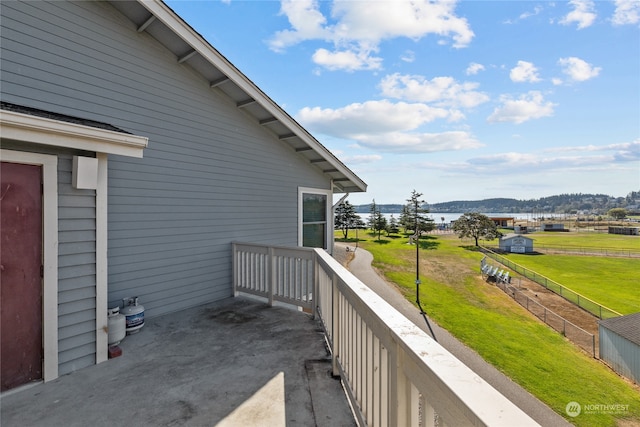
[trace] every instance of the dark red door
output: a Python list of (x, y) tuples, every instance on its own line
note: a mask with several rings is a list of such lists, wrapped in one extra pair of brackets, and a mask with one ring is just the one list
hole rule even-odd
[(0, 166), (0, 313), (1, 392), (35, 380), (42, 379), (43, 347), (42, 326), (43, 322), (42, 307), (42, 279), (41, 275), (43, 230), (42, 195), (42, 173), (41, 166), (2, 162)]

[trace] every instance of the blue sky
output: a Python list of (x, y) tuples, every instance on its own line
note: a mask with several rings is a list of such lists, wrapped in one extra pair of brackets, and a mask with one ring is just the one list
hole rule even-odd
[(428, 203), (501, 197), (529, 199), (564, 193), (602, 193), (620, 197), (640, 189), (640, 0), (592, 1), (390, 1), (202, 1), (170, 0), (167, 4), (370, 186), (367, 193), (350, 195), (350, 203), (404, 203), (415, 188)]

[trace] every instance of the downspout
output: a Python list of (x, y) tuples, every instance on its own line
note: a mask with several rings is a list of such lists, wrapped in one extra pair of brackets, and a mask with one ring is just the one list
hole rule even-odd
[[(330, 230), (331, 230), (330, 234), (331, 238), (330, 247), (330, 253), (333, 257), (334, 249), (334, 234), (335, 214), (335, 210), (337, 206), (344, 202), (348, 197), (351, 193), (347, 193), (342, 197), (332, 206), (331, 213), (331, 221)], [(333, 188), (333, 183), (332, 186)]]

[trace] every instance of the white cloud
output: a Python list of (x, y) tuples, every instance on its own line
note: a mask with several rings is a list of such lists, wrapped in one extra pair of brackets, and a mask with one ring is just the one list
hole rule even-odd
[(355, 103), (336, 109), (313, 107), (315, 108), (305, 107), (297, 114), (297, 119), (307, 128), (313, 131), (338, 137), (360, 140), (361, 135), (413, 130), (424, 124), (439, 119), (447, 119), (451, 114), (449, 110), (442, 108), (431, 107), (425, 104), (400, 102), (394, 103), (387, 100), (369, 101), (362, 103)]
[(562, 147), (556, 147), (545, 150), (548, 152), (612, 152), (610, 160), (618, 162), (636, 161), (640, 160), (640, 138), (632, 142), (624, 143), (616, 143), (600, 146), (594, 145)]
[(472, 108), (489, 100), (489, 96), (484, 93), (475, 90), (479, 87), (479, 83), (464, 82), (460, 83), (455, 81), (453, 77), (436, 77), (430, 80), (422, 76), (412, 75), (403, 75), (396, 73), (383, 78), (380, 84), (381, 91), (383, 96), (410, 101), (429, 103), (439, 107), (468, 108)]
[(504, 94), (501, 98), (502, 105), (496, 108), (487, 120), (491, 123), (502, 122), (509, 122), (517, 124), (521, 124), (529, 120), (552, 116), (554, 111), (555, 104), (549, 102), (545, 102), (542, 94), (537, 91), (531, 91), (526, 94), (521, 95), (517, 100)]
[(288, 47), (307, 40), (321, 40), (332, 45), (334, 49), (324, 48), (317, 51), (313, 57), (318, 65), (325, 66), (332, 70), (377, 69), (380, 65), (380, 58), (369, 58), (372, 54), (378, 52), (380, 41), (403, 37), (416, 40), (429, 35), (435, 35), (451, 41), (452, 45), (457, 48), (467, 47), (474, 35), (466, 19), (456, 16), (455, 11), (456, 1), (444, 1), (434, 2), (427, 0), (388, 2), (377, 1), (369, 2), (334, 0), (331, 4), (331, 24), (320, 9), (318, 0), (281, 0), (281, 14), (286, 15), (292, 28), (276, 32), (268, 42), (271, 49), (275, 51), (283, 51)]
[(314, 132), (334, 137), (354, 140), (361, 146), (384, 151), (403, 152), (429, 152), (459, 150), (476, 148), (482, 145), (467, 131), (453, 131), (438, 133), (423, 133), (416, 131), (420, 126), (438, 119), (450, 119), (453, 113), (447, 109), (431, 107), (420, 103), (391, 102), (386, 100), (353, 104), (337, 109), (303, 108), (296, 117), (305, 127)]
[(640, 22), (640, 1), (636, 0), (615, 0), (615, 4), (616, 6), (614, 14), (611, 20), (614, 25), (636, 24)]
[(568, 3), (575, 8), (565, 16), (560, 22), (562, 25), (570, 25), (575, 22), (578, 26), (578, 29), (586, 28), (592, 25), (597, 16), (594, 11), (594, 2), (591, 0), (572, 0)]
[(403, 54), (401, 55), (400, 59), (405, 62), (411, 63), (415, 61), (415, 52), (411, 51), (412, 50), (408, 50)]
[(445, 151), (454, 151), (478, 148), (482, 146), (470, 133), (463, 131), (451, 131), (439, 133), (410, 133), (394, 132), (383, 134), (375, 134), (363, 135), (358, 138), (360, 144), (367, 147), (385, 151), (416, 153), (429, 153)]
[(370, 56), (368, 52), (340, 51), (331, 52), (325, 49), (318, 49), (312, 56), (313, 62), (331, 71), (338, 70), (352, 71), (361, 70), (373, 70), (381, 68), (382, 58)]
[(563, 73), (567, 75), (573, 82), (580, 82), (588, 80), (597, 76), (601, 70), (601, 67), (596, 67), (577, 57), (568, 57), (566, 58), (561, 58), (558, 62), (559, 65), (563, 67)]
[(270, 48), (275, 51), (282, 51), (290, 46), (309, 39), (326, 39), (331, 37), (331, 32), (326, 26), (326, 19), (323, 14), (319, 11), (317, 1), (313, 0), (283, 0), (281, 3), (281, 14), (286, 15), (292, 28), (293, 29), (278, 31), (269, 42)]
[[(453, 163), (428, 164), (430, 168), (452, 171), (464, 174), (476, 174), (490, 171), (494, 174), (527, 175), (534, 173), (542, 175), (552, 172), (558, 172), (564, 175), (569, 171), (605, 171), (614, 168), (625, 169), (624, 163), (634, 163), (640, 160), (640, 138), (630, 143), (611, 144), (599, 146), (594, 145), (586, 146), (560, 147), (546, 150), (542, 153), (505, 152), (472, 158), (465, 161)], [(555, 155), (544, 154), (550, 152), (559, 152), (576, 153), (571, 155)]]
[(466, 74), (469, 75), (475, 75), (479, 73), (480, 71), (484, 71), (485, 69), (484, 65), (477, 63), (474, 62), (470, 63), (466, 70)]
[(518, 22), (519, 21), (527, 19), (533, 16), (535, 16), (539, 14), (543, 11), (543, 7), (539, 5), (538, 5), (534, 7), (533, 11), (528, 11), (523, 13), (519, 15), (517, 19), (508, 19), (504, 21), (503, 22), (503, 23), (508, 24), (514, 24)]
[(512, 81), (517, 82), (529, 82), (531, 83), (538, 82), (542, 79), (539, 78), (538, 71), (534, 64), (526, 61), (518, 61), (517, 66), (510, 70), (510, 77)]

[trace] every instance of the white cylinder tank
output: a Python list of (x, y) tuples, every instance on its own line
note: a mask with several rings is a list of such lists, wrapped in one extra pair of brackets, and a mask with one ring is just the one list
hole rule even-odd
[(126, 336), (126, 319), (124, 315), (120, 313), (120, 308), (118, 307), (107, 310), (108, 318), (108, 345), (110, 346), (119, 344), (122, 339)]
[(134, 297), (132, 298), (124, 298), (123, 303), (124, 307), (121, 311), (126, 318), (126, 333), (130, 335), (138, 332), (144, 325), (144, 307), (138, 303), (138, 297)]

